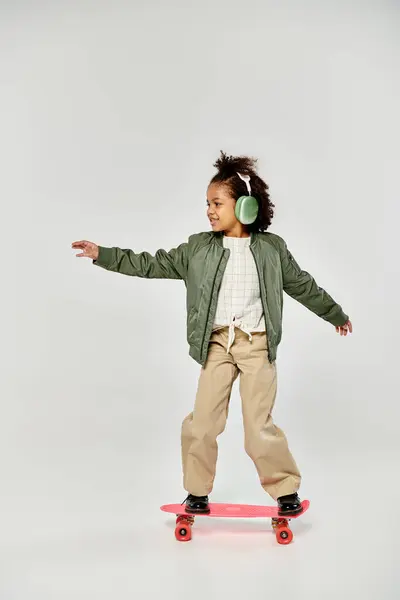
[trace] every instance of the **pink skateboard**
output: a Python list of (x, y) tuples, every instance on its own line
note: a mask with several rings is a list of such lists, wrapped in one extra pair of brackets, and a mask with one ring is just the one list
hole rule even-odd
[(193, 514), (185, 513), (185, 505), (174, 504), (164, 505), (160, 507), (162, 511), (176, 515), (176, 521), (175, 536), (178, 541), (189, 541), (192, 537), (192, 528), (195, 517), (251, 518), (271, 518), (273, 530), (275, 531), (277, 542), (281, 544), (289, 544), (293, 538), (293, 534), (289, 526), (289, 520), (298, 518), (303, 515), (309, 507), (310, 503), (307, 499), (302, 502), (303, 511), (298, 515), (287, 517), (283, 517), (278, 514), (278, 508), (270, 506), (245, 505), (241, 504), (232, 504), (210, 503), (210, 513), (206, 514)]

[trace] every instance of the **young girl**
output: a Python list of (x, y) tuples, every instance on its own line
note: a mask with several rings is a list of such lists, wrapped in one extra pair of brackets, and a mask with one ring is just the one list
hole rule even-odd
[(300, 268), (280, 236), (267, 232), (272, 220), (274, 204), (270, 200), (268, 186), (255, 171), (256, 160), (246, 157), (232, 157), (222, 153), (214, 165), (217, 170), (207, 189), (207, 213), (212, 231), (191, 235), (188, 241), (169, 251), (159, 249), (154, 256), (146, 252), (137, 253), (116, 247), (106, 248), (87, 241), (73, 242), (72, 247), (83, 251), (77, 257), (89, 257), (99, 267), (126, 275), (150, 278), (184, 279), (187, 290), (187, 338), (190, 356), (201, 365), (201, 369), (194, 409), (183, 421), (181, 436), (183, 483), (188, 495), (185, 501), (185, 510), (190, 513), (209, 513), (208, 497), (213, 487), (218, 450), (217, 437), (225, 429), (232, 386), (239, 374), (246, 451), (255, 464), (262, 487), (278, 504), (280, 514), (287, 517), (303, 511), (298, 493), (301, 477), (298, 468), (291, 454), (283, 431), (275, 425), (271, 416), (277, 391), (276, 356), (282, 333), (283, 290), (334, 327), (341, 336), (353, 331), (348, 317), (328, 293), (317, 285), (312, 276)]

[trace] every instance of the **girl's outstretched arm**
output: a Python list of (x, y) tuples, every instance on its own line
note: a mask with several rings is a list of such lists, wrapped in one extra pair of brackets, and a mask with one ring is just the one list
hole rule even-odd
[(145, 251), (136, 253), (129, 249), (123, 249), (116, 247), (107, 248), (109, 247), (98, 246), (92, 242), (84, 241), (72, 243), (73, 248), (81, 249), (83, 253), (76, 255), (79, 257), (87, 257), (93, 259), (93, 264), (107, 270), (120, 273), (125, 275), (146, 278), (181, 279), (186, 280), (188, 257), (188, 246), (187, 242), (180, 245), (168, 251), (160, 249), (153, 255)]
[(283, 283), (283, 288), (285, 292), (313, 312), (336, 327), (341, 328), (349, 321), (349, 317), (344, 312), (342, 308), (323, 288), (319, 287), (314, 278), (307, 272), (302, 270), (287, 247), (286, 243), (281, 239), (280, 247), (282, 271)]

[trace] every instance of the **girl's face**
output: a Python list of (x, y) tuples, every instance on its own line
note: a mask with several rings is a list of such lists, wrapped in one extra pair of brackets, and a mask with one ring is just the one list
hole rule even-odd
[(246, 232), (245, 228), (237, 219), (235, 215), (235, 207), (236, 201), (231, 195), (229, 188), (222, 184), (213, 183), (208, 187), (207, 194), (207, 216), (214, 232), (219, 232), (223, 231), (226, 235), (230, 235), (238, 237), (242, 236)]

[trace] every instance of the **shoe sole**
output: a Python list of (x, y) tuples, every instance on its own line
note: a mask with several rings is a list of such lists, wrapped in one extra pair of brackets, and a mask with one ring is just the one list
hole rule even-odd
[(191, 510), (186, 507), (185, 510), (186, 513), (191, 514), (208, 514), (210, 513), (210, 509), (200, 510)]
[(285, 517), (296, 516), (302, 513), (304, 509), (301, 505), (300, 508), (296, 510), (292, 511), (283, 511), (279, 510), (278, 512), (279, 516)]

